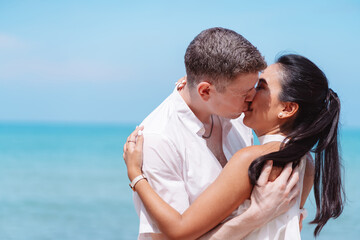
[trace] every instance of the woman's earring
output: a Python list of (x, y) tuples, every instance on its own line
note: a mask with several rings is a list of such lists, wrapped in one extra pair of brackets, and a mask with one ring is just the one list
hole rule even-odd
[(280, 112), (278, 115), (279, 118), (282, 118), (283, 116), (282, 112), (281, 114)]

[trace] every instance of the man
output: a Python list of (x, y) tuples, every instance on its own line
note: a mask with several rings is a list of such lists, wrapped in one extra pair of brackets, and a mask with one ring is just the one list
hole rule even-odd
[[(241, 113), (246, 111), (255, 94), (254, 86), (258, 80), (258, 73), (266, 68), (266, 63), (260, 53), (253, 45), (240, 35), (233, 31), (221, 28), (212, 28), (201, 32), (188, 46), (185, 56), (185, 62), (187, 77), (187, 84), (180, 92), (176, 90), (143, 121), (145, 141), (144, 146), (144, 152), (143, 171), (154, 190), (168, 203), (180, 213), (184, 212), (197, 197), (214, 181), (230, 158), (240, 149), (251, 145), (253, 141), (251, 129), (243, 125)], [(252, 208), (257, 210), (243, 213), (236, 220), (236, 225), (245, 235), (288, 209), (289, 204), (297, 189), (288, 194), (295, 184), (287, 182), (288, 177), (282, 177), (285, 181), (265, 182), (254, 188), (252, 196)], [(156, 226), (146, 211), (139, 198), (135, 192), (134, 197), (135, 207), (140, 218), (139, 239), (148, 239), (162, 237)], [(291, 175), (288, 170), (281, 173)]]

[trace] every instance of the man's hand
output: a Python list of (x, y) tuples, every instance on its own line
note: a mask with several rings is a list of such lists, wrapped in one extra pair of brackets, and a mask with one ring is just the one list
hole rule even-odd
[(259, 178), (257, 184), (254, 188), (251, 195), (251, 204), (249, 209), (254, 215), (261, 224), (262, 225), (270, 221), (274, 218), (284, 213), (289, 210), (292, 205), (296, 203), (296, 197), (300, 194), (299, 177), (299, 167), (296, 167), (292, 172), (292, 163), (288, 163), (283, 170), (279, 176), (272, 182), (268, 181), (270, 173), (272, 169), (272, 161), (268, 161), (265, 165)]

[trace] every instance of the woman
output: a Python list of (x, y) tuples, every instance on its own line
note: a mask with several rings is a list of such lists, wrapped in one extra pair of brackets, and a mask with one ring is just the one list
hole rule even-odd
[[(300, 183), (312, 181), (312, 176), (304, 176), (306, 160), (304, 156), (312, 149), (315, 154), (314, 194), (316, 199), (317, 211), (316, 216), (312, 223), (317, 224), (314, 234), (318, 234), (330, 217), (339, 217), (343, 208), (343, 193), (341, 181), (339, 156), (337, 142), (337, 135), (340, 107), (340, 103), (336, 93), (329, 89), (327, 79), (321, 70), (308, 59), (298, 55), (286, 55), (279, 58), (276, 63), (268, 67), (261, 75), (257, 87), (257, 92), (251, 105), (245, 113), (244, 124), (254, 129), (262, 145), (248, 147), (240, 150), (230, 159), (219, 176), (182, 215), (165, 203), (152, 189), (146, 180), (137, 182), (135, 188), (148, 212), (152, 217), (163, 234), (169, 238), (194, 239), (199, 237), (224, 220), (224, 214), (228, 215), (238, 208), (237, 213), (241, 213), (249, 205), (248, 201), (252, 188), (256, 182), (265, 163), (269, 160), (273, 160), (273, 164), (276, 168), (272, 171), (272, 180), (277, 177), (281, 168), (290, 163), (294, 166), (299, 166), (300, 176)], [(304, 185), (302, 193), (298, 198), (296, 204), (286, 213), (276, 218), (262, 227), (249, 234), (246, 239), (262, 239), (266, 237), (273, 239), (295, 239), (300, 238), (300, 231), (297, 223), (299, 219), (300, 209), (304, 204), (310, 189)], [(137, 138), (136, 146), (131, 142), (126, 143), (126, 148), (124, 155), (130, 181), (141, 174), (142, 154), (141, 150), (143, 138), (140, 134)], [(226, 229), (226, 222), (223, 227), (227, 232), (226, 240), (230, 237), (237, 239), (242, 238), (231, 228)], [(221, 228), (211, 232), (206, 236), (215, 238), (224, 236)], [(236, 197), (238, 205), (228, 206), (224, 199)], [(138, 134), (136, 129), (132, 136)]]

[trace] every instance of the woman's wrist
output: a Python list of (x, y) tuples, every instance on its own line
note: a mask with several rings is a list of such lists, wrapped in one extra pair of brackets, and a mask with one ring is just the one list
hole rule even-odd
[(142, 174), (142, 170), (138, 168), (129, 168), (128, 171), (128, 177), (130, 181), (133, 181), (133, 179)]

